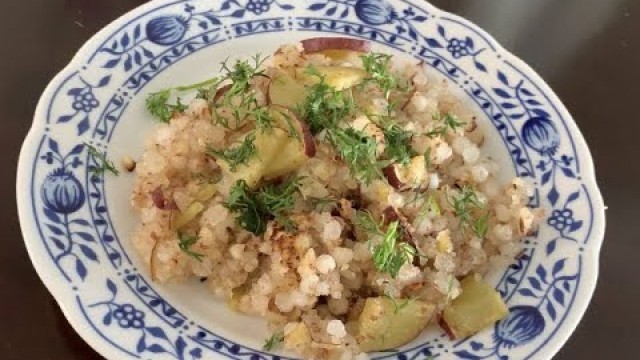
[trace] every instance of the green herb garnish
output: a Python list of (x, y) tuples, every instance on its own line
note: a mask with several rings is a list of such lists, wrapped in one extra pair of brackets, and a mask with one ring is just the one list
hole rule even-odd
[(479, 207), (483, 205), (479, 201), (475, 192), (472, 188), (466, 186), (461, 188), (457, 196), (449, 197), (448, 200), (449, 204), (453, 207), (454, 212), (462, 224), (468, 224), (472, 222), (471, 209)]
[(381, 243), (373, 247), (372, 252), (374, 265), (379, 271), (389, 273), (393, 279), (398, 275), (400, 268), (407, 262), (411, 262), (417, 253), (415, 248), (409, 244), (404, 242), (398, 242), (400, 235), (398, 228), (399, 224), (396, 220), (388, 225), (387, 230), (382, 239)]
[(225, 205), (227, 208), (237, 213), (236, 222), (245, 229), (257, 235), (263, 233), (266, 229), (266, 222), (265, 218), (269, 216), (269, 213), (264, 212), (255, 195), (244, 180), (238, 180), (231, 189), (229, 197)]
[(397, 79), (390, 71), (390, 64), (392, 56), (387, 54), (375, 53), (369, 53), (369, 54), (361, 56), (364, 68), (369, 76), (364, 82), (374, 82), (379, 86), (383, 93), (385, 98), (389, 99), (390, 91), (399, 87)]
[(342, 160), (344, 160), (355, 178), (367, 184), (371, 183), (374, 179), (382, 177), (381, 166), (377, 159), (377, 144), (374, 138), (367, 135), (363, 132), (350, 128), (344, 129), (333, 129), (328, 134), (328, 138)]
[(284, 341), (284, 334), (281, 332), (277, 332), (279, 333), (274, 333), (270, 338), (266, 339), (264, 344), (263, 346), (263, 350), (269, 351), (274, 349), (276, 347), (283, 341)]
[(300, 115), (308, 121), (310, 130), (314, 135), (325, 129), (332, 129), (336, 127), (342, 119), (351, 114), (355, 107), (355, 103), (350, 95), (346, 90), (340, 91), (337, 90), (326, 83), (323, 75), (318, 72), (314, 67), (310, 66), (304, 71), (309, 75), (317, 77), (320, 81), (308, 87), (308, 93), (304, 103), (296, 110)]
[(119, 172), (112, 161), (107, 158), (106, 152), (101, 152), (94, 146), (88, 143), (84, 142), (84, 145), (87, 147), (89, 154), (96, 163), (96, 167), (91, 167), (91, 173), (94, 175), (98, 175), (103, 174), (107, 171), (117, 176)]
[(300, 177), (293, 177), (279, 184), (267, 184), (261, 187), (257, 194), (258, 201), (266, 211), (282, 225), (284, 226), (286, 231), (291, 231), (295, 229), (295, 225), (285, 214), (294, 208), (295, 204), (294, 194), (300, 189)]
[(284, 226), (286, 230), (293, 230), (296, 226), (285, 214), (292, 210), (295, 204), (294, 194), (299, 190), (299, 177), (295, 177), (279, 184), (268, 184), (256, 190), (250, 189), (244, 180), (238, 180), (231, 189), (230, 194), (225, 206), (231, 210), (237, 213), (236, 222), (245, 229), (257, 235), (264, 233), (268, 221), (274, 219)]
[(353, 112), (355, 104), (347, 90), (339, 91), (325, 83), (323, 76), (313, 66), (306, 69), (307, 74), (318, 77), (320, 81), (308, 87), (308, 94), (303, 105), (298, 108), (298, 113), (307, 120), (314, 135), (326, 129), (328, 139), (342, 160), (344, 160), (353, 175), (360, 181), (370, 183), (373, 179), (382, 177), (381, 166), (378, 161), (377, 145), (375, 139), (358, 130), (351, 128), (340, 128), (339, 123)]
[(194, 236), (178, 231), (179, 244), (179, 248), (186, 254), (192, 257), (201, 262), (204, 255), (190, 250), (191, 246), (195, 244), (198, 240), (198, 236)]
[(309, 197), (308, 199), (314, 209), (321, 209), (336, 205), (337, 201), (336, 199), (330, 196), (326, 196), (328, 197)]
[(265, 132), (273, 128), (274, 121), (271, 115), (266, 107), (261, 107), (257, 105), (257, 102), (251, 105), (252, 109), (249, 114), (253, 119), (257, 128), (261, 129)]
[(252, 57), (253, 62), (252, 64), (246, 60), (237, 60), (231, 69), (228, 65), (226, 61), (221, 64), (222, 66), (221, 71), (223, 71), (227, 74), (219, 81), (231, 80), (231, 86), (227, 93), (231, 97), (246, 93), (251, 87), (250, 82), (254, 77), (261, 76), (266, 76), (264, 70), (260, 69), (261, 66), (267, 58), (261, 58), (261, 54), (257, 54)]
[(431, 170), (433, 166), (431, 158), (431, 148), (427, 148), (424, 154), (425, 169), (426, 167), (427, 171), (429, 171)]
[(168, 123), (175, 112), (182, 113), (187, 109), (187, 105), (181, 103), (181, 98), (177, 98), (176, 104), (170, 104), (169, 99), (172, 92), (182, 92), (197, 89), (199, 94), (198, 96), (205, 91), (204, 88), (213, 84), (218, 81), (217, 78), (206, 80), (195, 84), (164, 89), (160, 91), (149, 94), (146, 100), (146, 107), (151, 114), (163, 122)]
[(433, 120), (438, 122), (442, 122), (442, 125), (437, 125), (430, 131), (425, 134), (428, 138), (434, 138), (440, 136), (445, 137), (449, 131), (455, 131), (465, 125), (464, 123), (459, 121), (457, 117), (449, 113), (443, 115), (437, 114), (433, 116)]
[(413, 134), (409, 131), (403, 129), (398, 125), (394, 123), (390, 123), (389, 125), (383, 126), (382, 130), (385, 138), (385, 147), (384, 156), (390, 160), (403, 165), (406, 165), (410, 162), (411, 158), (417, 154), (411, 145)]
[(379, 223), (374, 219), (372, 214), (368, 211), (357, 211), (354, 220), (354, 224), (366, 232), (370, 234), (379, 235), (383, 235), (383, 232), (381, 228)]
[(486, 213), (486, 214), (477, 219), (473, 222), (471, 226), (476, 236), (482, 239), (485, 237), (488, 231), (488, 225), (489, 213)]
[[(263, 129), (270, 129), (273, 125), (273, 120), (265, 107), (259, 106), (255, 93), (251, 86), (252, 79), (259, 76), (266, 76), (263, 69), (260, 69), (266, 58), (261, 58), (260, 53), (252, 57), (252, 62), (245, 60), (237, 60), (231, 68), (226, 61), (222, 63), (221, 71), (225, 73), (216, 85), (219, 86), (225, 82), (230, 82), (226, 91), (222, 96), (222, 100), (221, 104), (230, 110), (235, 121), (235, 128), (240, 127), (247, 119), (252, 118), (255, 122), (257, 127)], [(214, 113), (216, 121), (226, 127), (229, 127), (227, 122), (224, 118), (220, 116), (217, 110), (217, 104), (214, 104)]]
[(474, 232), (480, 237), (484, 237), (488, 229), (488, 214), (476, 220), (473, 219), (472, 212), (475, 209), (482, 208), (483, 204), (479, 200), (476, 193), (472, 188), (466, 186), (459, 190), (458, 196), (448, 197), (447, 201), (452, 207), (460, 223), (460, 227), (471, 227)]
[(224, 150), (217, 150), (208, 145), (206, 148), (206, 153), (211, 156), (222, 160), (228, 163), (231, 171), (235, 171), (239, 165), (246, 164), (252, 157), (257, 155), (257, 149), (255, 145), (255, 133), (250, 133), (245, 136), (241, 143), (234, 147)]
[(382, 237), (380, 243), (371, 247), (373, 264), (379, 271), (389, 273), (393, 279), (398, 275), (400, 269), (406, 262), (411, 262), (418, 252), (413, 246), (405, 242), (400, 242), (401, 233), (398, 221), (391, 222), (387, 227), (386, 231), (382, 231), (382, 225), (375, 221), (371, 213), (367, 211), (360, 211), (356, 213), (354, 224), (369, 234)]
[(151, 93), (146, 100), (146, 105), (149, 112), (161, 121), (167, 123), (169, 122), (175, 112), (179, 113), (184, 112), (187, 108), (186, 104), (181, 103), (181, 99), (177, 97), (177, 104), (168, 104), (171, 93), (171, 89), (166, 89), (158, 92)]

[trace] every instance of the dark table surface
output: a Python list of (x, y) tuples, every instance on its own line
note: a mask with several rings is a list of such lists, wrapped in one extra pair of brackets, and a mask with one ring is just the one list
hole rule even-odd
[[(640, 104), (640, 0), (437, 0), (436, 5), (471, 19), (497, 38), (503, 45), (530, 64), (555, 90), (574, 116), (592, 151), (602, 192), (609, 208), (607, 232), (601, 256), (601, 273), (596, 292), (588, 311), (577, 330), (556, 358), (561, 359), (633, 359), (640, 340), (640, 283), (635, 265), (640, 251), (640, 238), (637, 231), (640, 199), (640, 167), (636, 158), (640, 153), (640, 120), (637, 109)], [(109, 22), (143, 2), (139, 0), (21, 0), (2, 1), (0, 29), (3, 45), (0, 60), (0, 157), (4, 171), (0, 172), (1, 196), (6, 202), (0, 209), (1, 228), (7, 231), (0, 241), (0, 353), (1, 359), (96, 359), (100, 358), (70, 327), (31, 266), (21, 238), (15, 203), (15, 172), (20, 144), (31, 123), (35, 105), (46, 84), (66, 64), (85, 41)]]

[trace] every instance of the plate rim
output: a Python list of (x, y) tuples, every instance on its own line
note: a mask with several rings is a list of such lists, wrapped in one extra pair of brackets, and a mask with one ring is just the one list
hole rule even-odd
[[(21, 147), (18, 160), (16, 179), (16, 196), (21, 232), (30, 260), (40, 279), (56, 302), (66, 319), (79, 336), (96, 351), (106, 358), (113, 358), (116, 354), (114, 348), (106, 341), (98, 336), (87, 322), (73, 310), (69, 308), (73, 295), (63, 288), (56, 276), (46, 271), (46, 264), (39, 259), (36, 248), (38, 244), (35, 240), (38, 236), (29, 222), (32, 217), (30, 213), (29, 194), (20, 191), (29, 188), (30, 179), (27, 171), (33, 164), (29, 163), (36, 148), (36, 143), (46, 126), (45, 117), (48, 102), (52, 99), (56, 87), (68, 76), (72, 73), (75, 67), (82, 64), (82, 60), (114, 31), (126, 24), (129, 20), (160, 8), (185, 2), (189, 0), (153, 0), (135, 7), (110, 22), (84, 42), (67, 63), (48, 83), (38, 101), (30, 127)], [(583, 253), (586, 259), (585, 264), (593, 275), (583, 278), (583, 291), (588, 300), (573, 303), (572, 313), (563, 321), (572, 331), (559, 332), (551, 336), (545, 347), (550, 358), (556, 354), (574, 333), (592, 300), (599, 276), (600, 266), (599, 260), (606, 228), (606, 206), (596, 178), (595, 167), (591, 151), (575, 120), (559, 97), (533, 67), (504, 47), (490, 34), (474, 22), (456, 14), (443, 10), (424, 0), (421, 7), (440, 17), (446, 16), (474, 30), (480, 35), (504, 57), (510, 61), (514, 68), (522, 72), (540, 87), (542, 93), (549, 97), (549, 103), (562, 105), (556, 110), (564, 119), (569, 133), (575, 142), (576, 152), (581, 154), (582, 176), (581, 180), (591, 195), (593, 204), (593, 229), (589, 239), (591, 243), (587, 251)]]

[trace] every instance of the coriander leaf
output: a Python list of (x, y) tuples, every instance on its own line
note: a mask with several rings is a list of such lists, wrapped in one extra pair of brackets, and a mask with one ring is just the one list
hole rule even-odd
[(273, 128), (274, 121), (271, 115), (266, 107), (261, 107), (257, 105), (257, 100), (254, 99), (255, 103), (252, 107), (252, 110), (249, 115), (253, 118), (257, 128), (264, 130), (269, 130)]
[(267, 184), (260, 188), (257, 194), (258, 202), (263, 206), (264, 210), (274, 217), (280, 223), (284, 226), (287, 231), (294, 230), (295, 224), (288, 219), (285, 215), (285, 213), (291, 211), (295, 205), (295, 200), (294, 195), (299, 190), (300, 184), (298, 177), (295, 177), (279, 184)]
[(411, 262), (417, 253), (414, 247), (407, 243), (397, 243), (401, 233), (398, 230), (399, 221), (395, 221), (390, 223), (380, 243), (372, 249), (373, 264), (379, 271), (389, 273), (393, 279), (398, 275), (400, 269), (406, 262)]
[(461, 123), (456, 116), (449, 113), (443, 115), (437, 114), (432, 117), (434, 121), (443, 123), (441, 125), (437, 125), (431, 130), (424, 135), (430, 138), (434, 138), (439, 136), (443, 137), (447, 135), (449, 131), (455, 131), (465, 125), (462, 121)]
[(181, 113), (188, 109), (186, 105), (181, 103), (181, 99), (177, 98), (177, 104), (170, 104), (169, 101), (172, 91), (178, 92), (182, 92), (196, 89), (198, 92), (197, 98), (207, 98), (210, 92), (207, 88), (218, 81), (217, 78), (212, 78), (195, 84), (179, 86), (174, 88), (169, 88), (149, 94), (146, 100), (146, 107), (151, 114), (163, 122), (168, 123), (175, 112)]
[(402, 165), (406, 165), (410, 162), (411, 158), (418, 153), (411, 147), (411, 142), (413, 135), (411, 132), (403, 129), (398, 125), (394, 123), (390, 123), (389, 125), (383, 127), (382, 129), (385, 139), (385, 149), (383, 154), (386, 158)]
[(320, 81), (308, 87), (308, 93), (304, 103), (296, 111), (308, 122), (312, 135), (326, 130), (328, 139), (340, 157), (345, 161), (354, 177), (363, 182), (370, 183), (373, 179), (382, 177), (381, 166), (378, 162), (377, 145), (375, 139), (360, 131), (350, 128), (343, 128), (339, 127), (340, 122), (352, 113), (355, 107), (355, 103), (347, 91), (338, 91), (326, 83), (323, 76), (313, 66), (306, 69), (307, 74), (318, 77)]
[(257, 155), (257, 149), (255, 145), (255, 133), (250, 133), (245, 136), (241, 143), (234, 147), (223, 150), (219, 150), (215, 149), (208, 144), (206, 148), (206, 153), (210, 156), (226, 161), (229, 165), (231, 172), (236, 172), (238, 165), (247, 164), (252, 157)]
[(326, 209), (327, 207), (331, 207), (336, 205), (337, 204), (337, 200), (330, 196), (326, 196), (328, 197), (309, 197), (308, 199), (311, 204), (312, 207), (317, 210), (322, 209)]
[(264, 233), (266, 229), (266, 222), (265, 218), (269, 215), (262, 212), (262, 209), (255, 196), (244, 180), (238, 180), (231, 189), (229, 197), (225, 205), (230, 210), (236, 212), (236, 222), (245, 229), (257, 235)]
[(371, 249), (373, 264), (379, 271), (388, 273), (393, 278), (397, 277), (402, 266), (408, 262), (412, 262), (414, 257), (419, 253), (411, 244), (404, 242), (400, 242), (401, 231), (399, 231), (399, 221), (391, 222), (387, 227), (386, 232), (382, 230), (382, 225), (377, 223), (369, 211), (357, 211), (354, 223), (357, 227), (370, 234), (376, 236), (382, 236), (382, 240)]
[(369, 76), (364, 82), (373, 82), (377, 84), (382, 91), (386, 99), (389, 99), (390, 91), (399, 87), (397, 78), (390, 72), (390, 65), (392, 56), (387, 54), (375, 53), (374, 52), (361, 56), (364, 68)]
[(97, 165), (91, 168), (92, 175), (97, 175), (102, 174), (108, 171), (117, 176), (119, 172), (116, 168), (113, 162), (107, 158), (106, 152), (101, 152), (94, 146), (88, 143), (84, 142), (84, 145), (87, 147), (89, 154), (96, 163)]
[(241, 126), (248, 119), (253, 119), (258, 127), (262, 129), (270, 129), (273, 125), (273, 120), (265, 107), (259, 105), (257, 100), (255, 91), (251, 88), (251, 82), (253, 78), (260, 76), (266, 77), (264, 70), (260, 69), (266, 58), (261, 58), (260, 53), (252, 57), (253, 62), (246, 60), (238, 60), (230, 67), (225, 60), (222, 64), (221, 70), (224, 74), (217, 84), (218, 86), (225, 82), (229, 83), (220, 104), (214, 104), (213, 113), (218, 123), (229, 128), (228, 123), (217, 111), (217, 107), (223, 106), (230, 110), (235, 121), (236, 128)]
[(475, 220), (472, 224), (472, 228), (477, 237), (481, 239), (483, 239), (486, 235), (488, 231), (488, 225), (489, 213), (486, 213), (486, 214), (479, 218)]
[(300, 187), (299, 178), (295, 177), (278, 184), (267, 184), (256, 190), (251, 190), (244, 180), (238, 180), (232, 188), (228, 199), (225, 206), (236, 213), (236, 222), (245, 229), (257, 235), (263, 234), (266, 229), (267, 222), (274, 219), (284, 226), (286, 230), (293, 230), (295, 225), (286, 215), (295, 207), (295, 200), (294, 196)]
[(371, 248), (373, 265), (380, 271), (388, 273), (393, 278), (397, 277), (400, 269), (406, 262), (412, 262), (418, 251), (410, 244), (405, 242), (400, 242), (401, 233), (398, 221), (391, 222), (387, 227), (386, 231), (382, 231), (382, 225), (376, 222), (370, 212), (366, 211), (358, 211), (356, 215), (354, 222), (357, 227), (374, 236), (381, 236), (382, 238), (379, 243)]
[(179, 244), (179, 248), (186, 254), (192, 257), (201, 262), (204, 255), (190, 250), (191, 246), (195, 244), (198, 240), (198, 236), (194, 236), (178, 231)]
[(364, 132), (356, 130), (352, 128), (334, 129), (328, 133), (328, 138), (340, 157), (347, 165), (355, 178), (367, 184), (371, 183), (374, 179), (382, 177), (381, 166), (377, 159), (377, 144), (374, 138), (366, 135)]
[(184, 85), (173, 88), (173, 90), (178, 91), (176, 92), (181, 92), (193, 90), (197, 90), (199, 92), (205, 90), (213, 85), (219, 81), (217, 77), (216, 77), (209, 79), (196, 83), (188, 85)]
[(355, 106), (352, 98), (346, 90), (342, 91), (337, 90), (326, 83), (324, 77), (314, 68), (310, 66), (305, 70), (307, 74), (318, 77), (319, 81), (308, 87), (308, 92), (304, 102), (297, 110), (300, 115), (308, 121), (310, 130), (314, 135), (325, 129), (332, 129), (336, 127), (342, 119), (351, 114)]
[(429, 171), (431, 170), (433, 166), (431, 156), (431, 148), (427, 148), (424, 154), (425, 167), (427, 171)]
[(147, 108), (152, 115), (166, 122), (171, 114), (167, 114), (169, 110), (166, 105), (169, 99), (170, 95), (170, 89), (167, 89), (149, 94), (146, 100), (146, 104)]
[(476, 193), (472, 188), (465, 186), (454, 196), (449, 196), (447, 200), (453, 209), (455, 214), (459, 221), (461, 227), (472, 225), (473, 220), (471, 212), (474, 208), (480, 208), (484, 205), (479, 200)]
[(231, 80), (231, 89), (226, 93), (232, 96), (247, 92), (250, 88), (250, 81), (257, 76), (264, 76), (264, 70), (259, 69), (267, 58), (261, 58), (261, 54), (257, 54), (252, 57), (253, 64), (246, 60), (237, 60), (232, 67), (229, 67), (226, 61), (221, 63), (221, 71), (225, 71), (225, 75), (221, 81), (227, 80)]
[(280, 332), (276, 333), (274, 333), (271, 337), (265, 340), (265, 342), (263, 346), (263, 350), (269, 351), (272, 350), (281, 343), (284, 339), (284, 333)]
[(370, 211), (357, 211), (354, 220), (354, 224), (366, 232), (370, 234), (378, 235), (382, 235), (384, 234), (379, 224), (375, 220), (372, 215)]

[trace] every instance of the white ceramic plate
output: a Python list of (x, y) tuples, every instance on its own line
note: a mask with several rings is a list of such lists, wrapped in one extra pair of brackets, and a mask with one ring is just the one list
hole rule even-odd
[(494, 275), (495, 284), (512, 310), (508, 318), (473, 337), (453, 342), (434, 326), (398, 352), (373, 354), (381, 358), (550, 359), (571, 334), (586, 309), (596, 283), (599, 251), (604, 231), (604, 208), (587, 145), (567, 110), (547, 85), (530, 68), (498, 45), (489, 35), (471, 23), (421, 1), (383, 0), (235, 0), (217, 1), (194, 0), (188, 1), (153, 1), (114, 21), (85, 44), (66, 68), (52, 80), (39, 101), (31, 130), (23, 145), (18, 168), (17, 197), (24, 240), (36, 270), (75, 329), (92, 346), (107, 358), (199, 359), (204, 358), (263, 359), (275, 357), (260, 350), (267, 333), (263, 322), (229, 311), (196, 283), (160, 286), (152, 283), (128, 241), (137, 219), (128, 205), (132, 175), (94, 177), (88, 170), (92, 163), (83, 141), (105, 149), (111, 159), (141, 154), (143, 139), (154, 124), (143, 108), (145, 95), (166, 86), (189, 83), (209, 77), (223, 59), (272, 52), (278, 45), (320, 35), (348, 36), (372, 40), (377, 49), (424, 61), (430, 71), (448, 79), (467, 102), (475, 105), (488, 134), (488, 152), (500, 159), (509, 175), (518, 174), (537, 188), (531, 204), (546, 208), (548, 215), (537, 235), (526, 240), (526, 253), (516, 264)]

